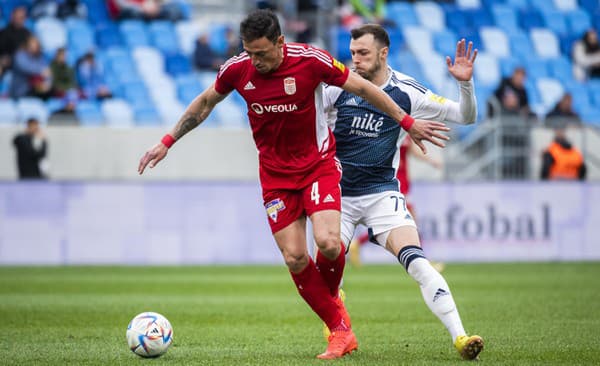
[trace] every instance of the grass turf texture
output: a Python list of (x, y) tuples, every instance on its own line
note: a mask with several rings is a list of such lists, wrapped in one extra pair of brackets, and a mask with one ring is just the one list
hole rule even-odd
[[(30, 364), (123, 365), (161, 364), (170, 365), (324, 365), (329, 363), (355, 365), (444, 365), (463, 364), (453, 347), (445, 329), (426, 307), (417, 286), (399, 266), (366, 266), (357, 269), (348, 267), (344, 286), (348, 296), (347, 303), (359, 342), (359, 351), (336, 362), (316, 360), (315, 355), (325, 350), (325, 343), (321, 334), (321, 324), (299, 297), (284, 267), (69, 267), (47, 268), (0, 267), (0, 358), (2, 365), (26, 365)], [(449, 265), (444, 273), (451, 287), (466, 329), (484, 337), (486, 344), (479, 364), (500, 365), (587, 365), (600, 363), (600, 263), (550, 263), (546, 264), (503, 264)], [(167, 354), (158, 359), (142, 359), (130, 352), (126, 345), (125, 330), (130, 318), (143, 311), (158, 311), (173, 323), (175, 340)]]

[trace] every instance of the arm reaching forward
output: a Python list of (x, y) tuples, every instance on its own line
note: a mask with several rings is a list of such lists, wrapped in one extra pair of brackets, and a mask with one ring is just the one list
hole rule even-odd
[(348, 79), (342, 88), (347, 91), (363, 98), (388, 115), (398, 122), (408, 133), (416, 144), (426, 153), (426, 149), (422, 141), (425, 140), (433, 144), (443, 148), (445, 146), (443, 142), (450, 139), (437, 131), (450, 131), (443, 123), (427, 120), (413, 119), (404, 111), (383, 91), (370, 82), (353, 72), (350, 72)]
[(140, 160), (137, 172), (142, 175), (147, 165), (152, 168), (167, 156), (168, 149), (173, 143), (195, 128), (207, 118), (216, 104), (223, 100), (228, 95), (219, 94), (212, 85), (194, 99), (186, 109), (179, 121), (174, 127), (169, 134), (165, 135), (162, 140), (147, 151)]

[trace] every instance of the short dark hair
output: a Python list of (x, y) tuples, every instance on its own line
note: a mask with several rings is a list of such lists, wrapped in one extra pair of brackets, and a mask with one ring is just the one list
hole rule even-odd
[(367, 34), (372, 34), (375, 40), (386, 47), (390, 47), (390, 41), (389, 36), (386, 30), (381, 26), (377, 24), (366, 24), (359, 27), (355, 28), (351, 30), (351, 35), (352, 39), (357, 39)]
[(272, 42), (275, 43), (281, 34), (281, 29), (276, 15), (271, 10), (260, 9), (252, 12), (240, 23), (240, 34), (243, 41), (249, 42), (265, 37)]

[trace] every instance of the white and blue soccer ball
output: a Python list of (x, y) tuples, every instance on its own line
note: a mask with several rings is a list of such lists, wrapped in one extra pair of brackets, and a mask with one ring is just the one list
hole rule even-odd
[(126, 334), (128, 345), (132, 352), (142, 357), (158, 357), (162, 355), (167, 351), (173, 340), (173, 330), (169, 321), (161, 314), (154, 312), (145, 312), (139, 314), (132, 319), (127, 328)]

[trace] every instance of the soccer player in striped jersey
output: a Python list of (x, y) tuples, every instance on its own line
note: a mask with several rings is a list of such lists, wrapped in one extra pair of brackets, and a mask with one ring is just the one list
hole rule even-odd
[[(157, 144), (148, 150), (140, 160), (138, 171), (141, 175), (148, 165), (151, 169), (166, 156), (170, 146), (205, 120), (216, 104), (223, 100), (231, 91), (237, 90), (247, 103), (250, 124), (259, 155), (259, 166), (264, 205), (273, 235), (300, 295), (332, 331), (326, 351), (316, 357), (323, 359), (339, 358), (357, 349), (358, 345), (345, 308), (337, 294), (345, 263), (345, 249), (340, 237), (340, 219), (341, 195), (339, 184), (341, 173), (335, 154), (335, 139), (325, 120), (322, 103), (322, 84), (336, 85), (347, 91), (365, 98), (392, 117), (405, 128), (418, 144), (425, 140), (441, 146), (447, 137), (439, 132), (449, 130), (443, 123), (424, 120), (415, 120), (406, 113), (385, 93), (371, 83), (349, 70), (326, 51), (303, 44), (285, 43), (277, 18), (271, 11), (259, 10), (248, 15), (241, 23), (240, 30), (244, 52), (228, 60), (220, 69), (215, 82), (192, 101), (175, 127)], [(308, 254), (306, 240), (306, 217), (312, 221), (314, 238), (319, 249), (315, 262)]]
[[(484, 346), (480, 336), (467, 336), (448, 285), (442, 275), (432, 267), (422, 251), (416, 225), (407, 207), (406, 200), (400, 190), (397, 175), (400, 144), (407, 134), (382, 111), (361, 97), (334, 86), (328, 86), (324, 93), (325, 110), (337, 142), (337, 155), (342, 165), (342, 239), (345, 245), (349, 244), (358, 224), (364, 224), (370, 232), (373, 241), (384, 247), (394, 255), (420, 287), (425, 303), (447, 328), (457, 349), (464, 359), (475, 359)], [(390, 44), (389, 37), (384, 28), (378, 25), (368, 24), (352, 30), (350, 48), (354, 68), (357, 73), (383, 90), (404, 110), (416, 117), (466, 124), (475, 122), (477, 113), (472, 78), (473, 66), (477, 53), (470, 41), (467, 49), (465, 39), (458, 42), (454, 62), (450, 57), (446, 58), (449, 73), (458, 81), (460, 92), (459, 102), (448, 100), (433, 93), (414, 79), (390, 68), (387, 63)]]

